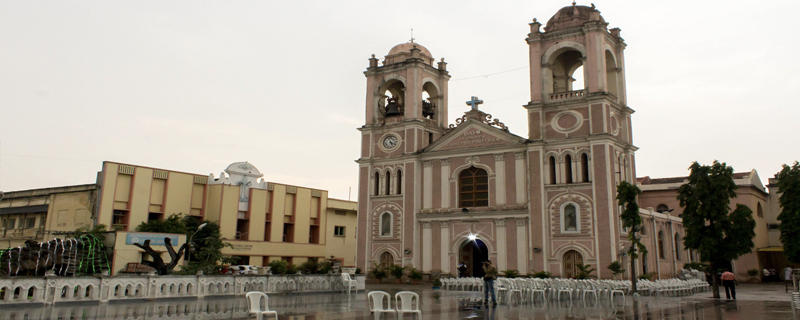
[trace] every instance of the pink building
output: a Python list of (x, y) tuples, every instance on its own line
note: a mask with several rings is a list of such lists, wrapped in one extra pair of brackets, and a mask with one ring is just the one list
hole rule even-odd
[[(525, 275), (534, 271), (548, 271), (557, 276), (573, 277), (578, 263), (588, 264), (597, 269), (595, 274), (603, 278), (611, 278), (607, 265), (614, 261), (626, 262), (623, 252), (628, 243), (619, 222), (620, 209), (615, 200), (617, 184), (622, 181), (635, 182), (636, 173), (631, 121), (633, 110), (626, 105), (624, 50), (626, 46), (618, 29), (611, 29), (594, 7), (572, 5), (559, 10), (541, 31), (541, 23), (533, 21), (526, 39), (530, 54), (530, 100), (524, 107), (528, 121), (528, 136), (515, 135), (502, 123), (479, 109), (480, 100), (473, 96), (467, 103), (471, 108), (448, 126), (448, 73), (444, 59), (437, 63), (428, 49), (417, 43), (403, 43), (392, 48), (381, 63), (373, 56), (365, 73), (367, 80), (365, 122), (362, 128), (362, 148), (359, 163), (359, 208), (357, 265), (367, 271), (375, 262), (417, 267), (427, 274), (456, 273), (457, 264), (466, 263), (468, 275), (480, 275), (480, 262), (488, 258), (501, 270), (514, 269)], [(643, 214), (665, 221), (680, 229), (680, 219), (644, 210)], [(585, 88), (573, 89), (574, 77), (584, 77)]]

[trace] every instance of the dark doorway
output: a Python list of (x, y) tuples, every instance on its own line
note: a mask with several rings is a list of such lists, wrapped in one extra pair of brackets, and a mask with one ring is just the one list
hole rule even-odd
[(459, 258), (461, 259), (458, 264), (463, 263), (467, 265), (466, 277), (483, 277), (484, 273), (482, 267), (483, 262), (488, 260), (488, 250), (483, 241), (478, 239), (474, 240), (468, 240), (461, 246)]

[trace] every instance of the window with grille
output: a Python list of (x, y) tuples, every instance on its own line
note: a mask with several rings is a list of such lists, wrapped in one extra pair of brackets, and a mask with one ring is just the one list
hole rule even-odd
[(480, 207), (489, 205), (488, 200), (489, 196), (488, 189), (488, 175), (486, 171), (482, 169), (472, 167), (465, 170), (459, 175), (459, 190), (460, 207)]
[(334, 231), (334, 236), (345, 236), (345, 227), (343, 226), (335, 226)]
[(30, 218), (26, 218), (25, 223), (25, 227), (23, 228), (30, 229), (31, 229), (35, 227), (35, 224), (36, 218), (34, 217)]

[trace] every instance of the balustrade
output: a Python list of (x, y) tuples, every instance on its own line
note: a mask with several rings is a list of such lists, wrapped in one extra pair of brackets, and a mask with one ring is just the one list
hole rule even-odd
[(585, 96), (585, 90), (574, 90), (576, 91), (561, 92), (557, 93), (553, 93), (549, 95), (549, 100), (553, 101), (554, 100), (564, 100), (576, 98), (581, 98)]
[[(232, 275), (216, 276), (164, 276), (144, 275), (140, 276), (63, 277), (22, 277), (0, 278), (0, 305), (17, 304), (49, 304), (62, 302), (95, 301), (103, 302), (134, 299), (147, 299), (241, 295), (251, 291), (259, 291), (268, 293), (293, 292), (327, 292), (343, 290), (341, 275), (246, 275), (236, 276)], [(353, 278), (358, 281), (358, 289), (364, 289), (364, 275), (358, 275)]]

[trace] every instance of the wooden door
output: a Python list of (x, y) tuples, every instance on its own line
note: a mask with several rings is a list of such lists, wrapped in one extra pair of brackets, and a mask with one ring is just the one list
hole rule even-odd
[(578, 271), (577, 264), (583, 264), (583, 260), (581, 254), (574, 250), (570, 250), (565, 253), (563, 257), (563, 263), (564, 269), (562, 275), (563, 278), (573, 278), (577, 275)]

